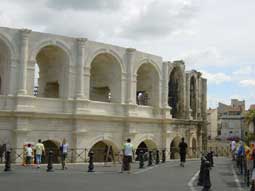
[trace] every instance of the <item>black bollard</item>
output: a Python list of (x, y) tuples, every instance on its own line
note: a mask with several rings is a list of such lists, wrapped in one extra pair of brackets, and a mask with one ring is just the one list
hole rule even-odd
[(148, 166), (152, 166), (152, 151), (149, 151), (148, 165)]
[(204, 185), (203, 184), (203, 178), (204, 174), (203, 176), (205, 165), (206, 158), (205, 160), (204, 156), (201, 157), (201, 162), (199, 176), (197, 185), (200, 186)]
[(159, 160), (160, 162), (159, 157), (159, 150), (156, 150), (156, 162), (154, 163), (159, 164)]
[(95, 152), (91, 151), (89, 153), (89, 161), (88, 172), (94, 172), (94, 153)]
[(166, 159), (166, 150), (164, 148), (162, 151), (162, 163), (165, 163)]
[(143, 150), (140, 150), (139, 153), (139, 166), (140, 170), (142, 168), (144, 168), (144, 154)]
[(10, 151), (6, 151), (5, 154), (5, 167), (4, 171), (5, 171), (8, 172), (6, 171), (11, 171), (11, 152)]
[(48, 159), (47, 172), (53, 172), (53, 151), (49, 151), (48, 155)]
[(203, 187), (202, 191), (209, 191), (211, 187), (210, 174), (210, 167), (211, 165), (209, 161), (205, 161), (205, 166), (203, 172)]

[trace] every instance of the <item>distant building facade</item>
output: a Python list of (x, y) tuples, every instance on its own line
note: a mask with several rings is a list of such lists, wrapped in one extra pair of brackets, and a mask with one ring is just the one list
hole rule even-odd
[(223, 139), (228, 139), (237, 137), (239, 138), (243, 137), (243, 132), (245, 123), (244, 122), (245, 102), (246, 101), (240, 101), (236, 99), (232, 99), (231, 101), (231, 105), (227, 105), (222, 103), (219, 103), (218, 110), (218, 118), (219, 128), (221, 133), (220, 137)]
[(207, 118), (208, 122), (207, 131), (208, 138), (209, 140), (211, 139), (215, 139), (217, 137), (218, 133), (218, 110), (216, 109), (211, 109), (211, 108), (207, 110)]

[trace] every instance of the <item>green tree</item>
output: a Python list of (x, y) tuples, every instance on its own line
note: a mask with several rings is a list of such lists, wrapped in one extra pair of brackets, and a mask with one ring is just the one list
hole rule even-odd
[(253, 125), (253, 134), (255, 134), (255, 109), (252, 109), (248, 111), (245, 115), (245, 120), (248, 125), (252, 123)]

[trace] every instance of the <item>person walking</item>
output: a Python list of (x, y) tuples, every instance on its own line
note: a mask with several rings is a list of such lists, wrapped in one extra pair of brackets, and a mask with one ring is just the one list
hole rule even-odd
[(236, 142), (234, 139), (231, 143), (231, 147), (232, 159), (234, 162), (235, 158), (236, 146)]
[(181, 139), (183, 140), (179, 143), (179, 147), (180, 161), (180, 166), (184, 167), (184, 164), (186, 160), (187, 146), (188, 145), (184, 142), (184, 138)]
[(26, 165), (31, 166), (32, 162), (33, 154), (33, 150), (31, 146), (31, 144), (28, 144), (26, 148)]
[(39, 139), (37, 144), (35, 146), (36, 158), (37, 168), (40, 168), (41, 161), (42, 157), (42, 155), (45, 151), (44, 145), (42, 144), (41, 139)]
[(123, 146), (123, 165), (121, 170), (128, 171), (129, 175), (131, 172), (131, 165), (130, 163), (132, 162), (133, 150), (133, 145), (131, 144), (131, 140), (132, 139), (128, 138), (126, 143)]
[(240, 145), (237, 152), (237, 156), (239, 161), (239, 165), (240, 175), (243, 175), (244, 163), (245, 151), (244, 144), (241, 140), (240, 142)]
[(68, 153), (68, 147), (69, 147), (68, 143), (67, 143), (65, 138), (64, 138), (60, 147), (61, 157), (62, 170), (67, 169), (66, 164), (66, 160)]

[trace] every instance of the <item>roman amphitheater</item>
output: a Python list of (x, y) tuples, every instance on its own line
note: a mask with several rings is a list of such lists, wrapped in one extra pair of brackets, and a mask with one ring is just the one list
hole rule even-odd
[(207, 80), (201, 77), (201, 73), (194, 70), (190, 71), (185, 71), (185, 65), (183, 61), (164, 62), (161, 57), (139, 51), (133, 48), (127, 48), (91, 41), (85, 38), (76, 38), (36, 32), (26, 29), (15, 29), (0, 27), (0, 144), (8, 144), (16, 153), (16, 160), (19, 161), (20, 150), (26, 142), (36, 143), (38, 139), (42, 139), (46, 147), (54, 147), (58, 148), (63, 138), (66, 138), (71, 148), (75, 153), (73, 160), (82, 161), (90, 149), (103, 149), (108, 146), (112, 148), (115, 153), (119, 151), (127, 138), (131, 138), (135, 148), (145, 147), (149, 149), (166, 149), (169, 157), (183, 136), (191, 149), (190, 155), (206, 146), (206, 124)]

